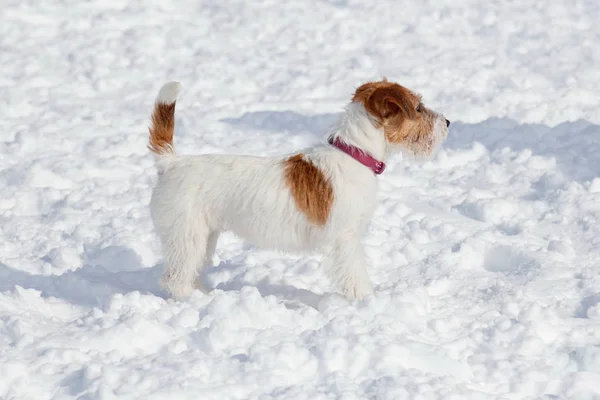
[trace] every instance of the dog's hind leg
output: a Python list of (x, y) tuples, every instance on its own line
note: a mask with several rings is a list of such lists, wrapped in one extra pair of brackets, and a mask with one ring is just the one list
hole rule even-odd
[(206, 250), (204, 255), (204, 259), (200, 262), (196, 280), (195, 283), (195, 287), (200, 290), (204, 293), (208, 293), (210, 291), (203, 282), (202, 271), (212, 266), (213, 264), (213, 258), (220, 233), (218, 230), (214, 230), (209, 233), (207, 240), (206, 246)]
[(205, 224), (191, 223), (187, 223), (186, 226), (178, 226), (168, 235), (163, 236), (163, 243), (165, 262), (165, 267), (161, 282), (161, 286), (176, 299), (183, 299), (189, 296), (194, 289), (195, 282), (198, 274), (198, 265), (206, 261), (207, 250), (210, 233), (209, 229)]

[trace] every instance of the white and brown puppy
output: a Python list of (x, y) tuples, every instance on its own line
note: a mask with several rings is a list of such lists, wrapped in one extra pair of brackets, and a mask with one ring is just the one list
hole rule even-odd
[(230, 155), (175, 155), (173, 144), (175, 101), (181, 86), (178, 82), (167, 83), (160, 90), (153, 110), (149, 147), (155, 155), (159, 178), (151, 200), (151, 212), (154, 224), (162, 243), (165, 263), (161, 286), (177, 299), (186, 298), (196, 288), (203, 289), (198, 278), (202, 269), (210, 266), (219, 235), (222, 231), (230, 231), (258, 246), (292, 252), (316, 250), (325, 256), (326, 269), (344, 295), (351, 299), (360, 299), (373, 292), (366, 267), (361, 238), (376, 206), (377, 175), (384, 171), (386, 154), (395, 151), (404, 151), (417, 155), (428, 155), (446, 138), (449, 122), (441, 115), (425, 107), (418, 95), (400, 85), (384, 80), (364, 84), (357, 89), (342, 118), (329, 135), (327, 142), (298, 154), (278, 157), (261, 157)]

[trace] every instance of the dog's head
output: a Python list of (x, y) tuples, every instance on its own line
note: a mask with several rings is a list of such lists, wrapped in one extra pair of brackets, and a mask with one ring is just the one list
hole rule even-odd
[(358, 88), (351, 101), (361, 103), (371, 118), (374, 125), (378, 128), (382, 128), (389, 148), (403, 150), (415, 156), (430, 156), (436, 147), (447, 137), (449, 121), (440, 114), (426, 107), (421, 100), (421, 96), (402, 86), (385, 80), (365, 83)]

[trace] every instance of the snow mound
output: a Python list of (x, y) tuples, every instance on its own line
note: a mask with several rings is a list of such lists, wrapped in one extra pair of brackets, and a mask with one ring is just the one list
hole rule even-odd
[[(0, 399), (410, 399), (594, 399), (599, 397), (600, 361), (600, 116), (597, 95), (600, 91), (599, 4), (595, 1), (530, 1), (490, 4), (472, 0), (405, 3), (389, 1), (282, 1), (78, 2), (62, 0), (33, 4), (4, 0), (0, 39), (0, 98), (3, 112), (0, 124)], [(177, 110), (176, 146), (183, 153), (208, 152), (278, 155), (318, 143), (360, 82), (385, 76), (423, 93), (425, 103), (453, 120), (448, 140), (434, 159), (422, 163), (392, 156), (380, 181), (377, 212), (364, 239), (376, 295), (359, 303), (350, 303), (334, 293), (316, 257), (296, 257), (255, 249), (226, 233), (220, 240), (214, 266), (202, 278), (213, 291), (179, 303), (166, 297), (158, 286), (162, 256), (149, 218), (148, 203), (156, 177), (153, 159), (146, 149), (148, 120), (158, 85), (176, 75), (186, 86)]]

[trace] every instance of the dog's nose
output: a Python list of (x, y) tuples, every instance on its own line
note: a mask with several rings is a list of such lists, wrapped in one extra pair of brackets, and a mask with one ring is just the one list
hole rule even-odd
[(450, 121), (446, 119), (446, 124), (448, 128), (450, 124)]

